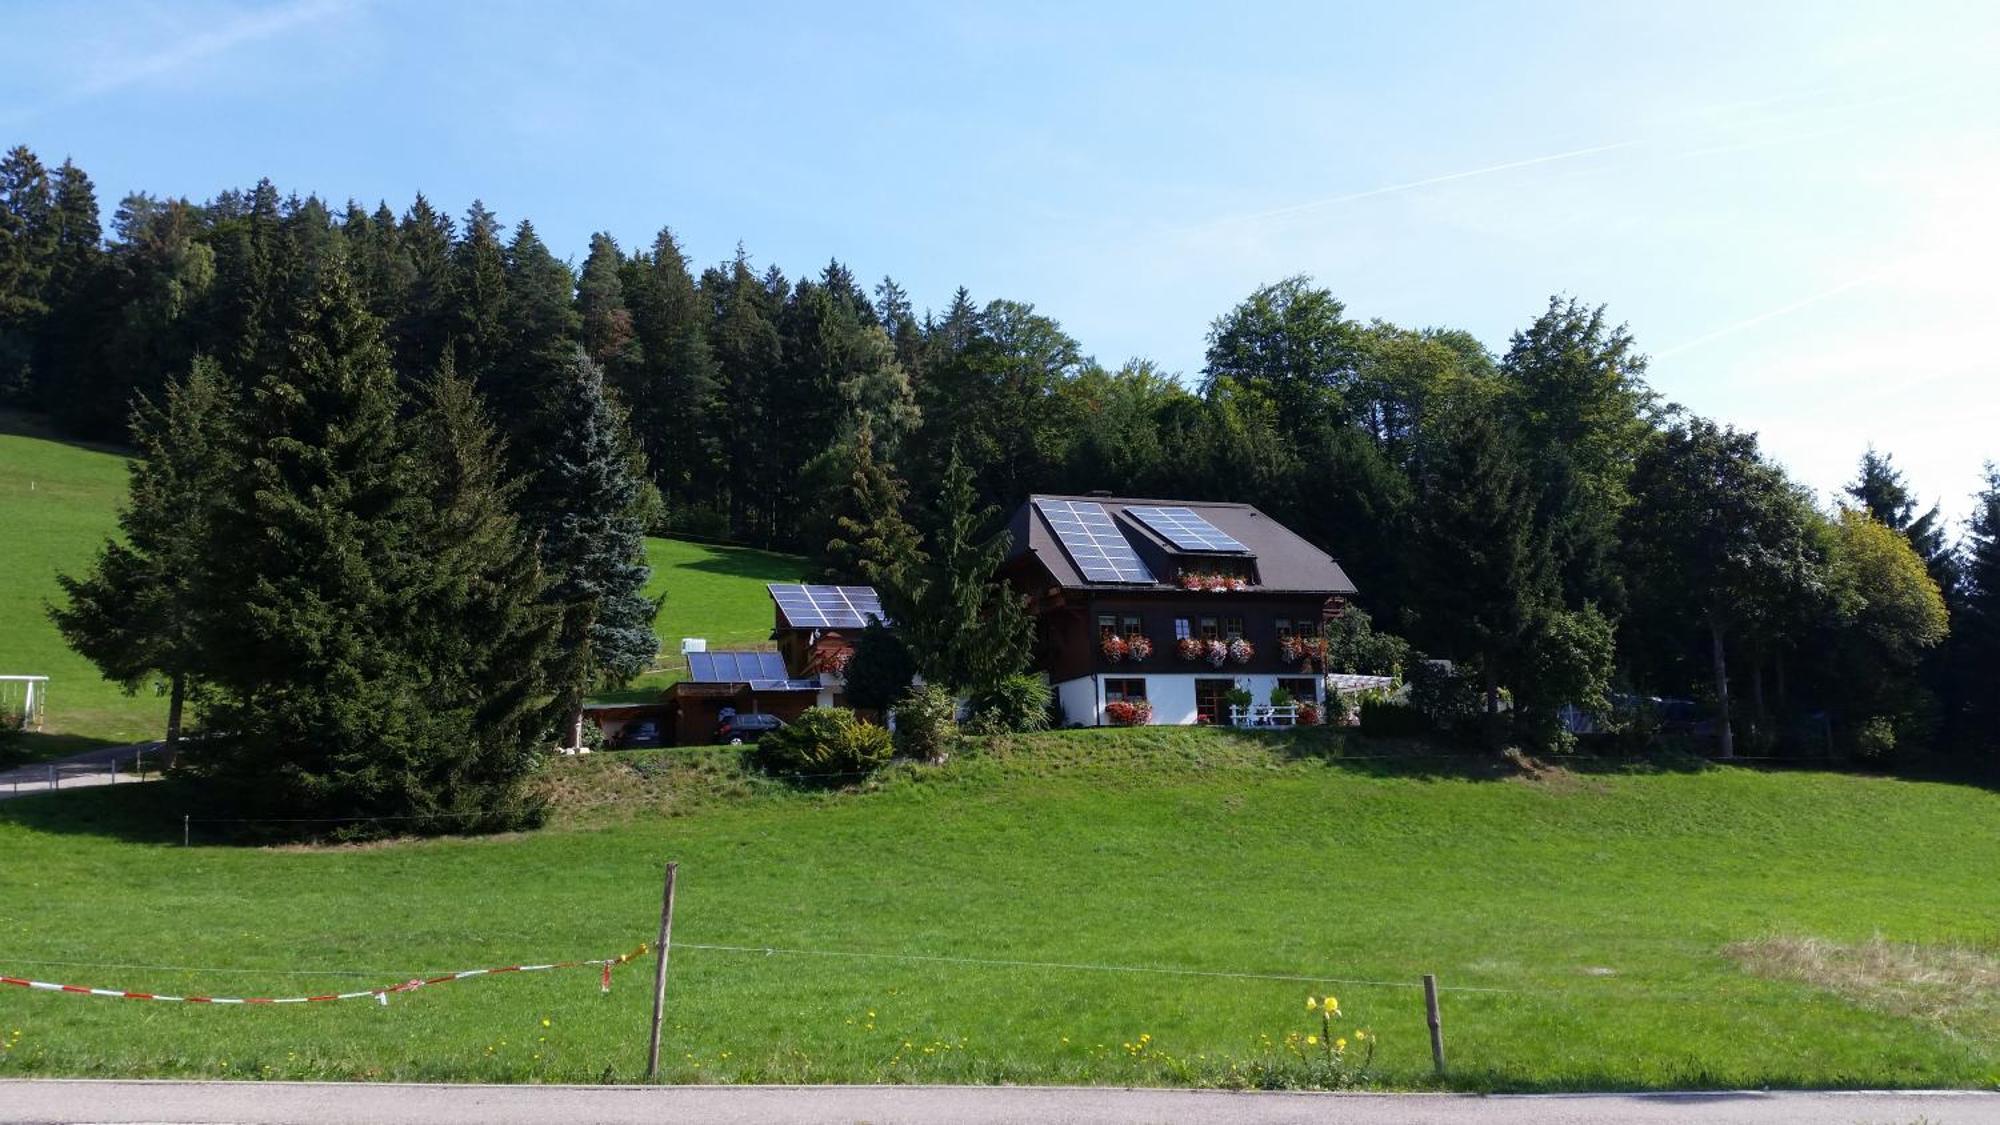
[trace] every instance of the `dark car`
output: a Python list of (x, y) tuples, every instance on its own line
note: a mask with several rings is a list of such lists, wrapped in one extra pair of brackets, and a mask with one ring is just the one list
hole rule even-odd
[(724, 715), (717, 729), (717, 742), (725, 744), (755, 743), (764, 735), (786, 725), (778, 716), (762, 713)]
[(621, 733), (617, 743), (619, 748), (647, 748), (658, 747), (663, 744), (658, 723), (651, 719), (643, 719), (630, 724)]

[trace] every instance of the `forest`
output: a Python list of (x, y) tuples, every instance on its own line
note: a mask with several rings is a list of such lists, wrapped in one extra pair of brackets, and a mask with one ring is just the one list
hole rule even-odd
[[(146, 469), (136, 470), (128, 550), (166, 554), (194, 520), (236, 546), (215, 589), (282, 586), (284, 569), (332, 551), (411, 565), (398, 543), (445, 534), (464, 549), (401, 578), (454, 603), (438, 612), (496, 636), (437, 638), (468, 685), (492, 674), (508, 646), (552, 645), (551, 679), (474, 690), (463, 709), (475, 718), (537, 689), (576, 698), (653, 657), (632, 575), (641, 534), (670, 534), (795, 551), (821, 558), (827, 577), (910, 587), (907, 601), (988, 559), (1000, 518), (1035, 490), (1251, 502), (1322, 547), (1349, 570), (1375, 628), (1457, 668), (1489, 715), (1505, 700), (1523, 738), (1544, 739), (1557, 706), (1637, 696), (1687, 697), (1725, 718), (1717, 732), (1723, 755), (1837, 754), (1885, 761), (1936, 753), (1990, 765), (2000, 753), (2000, 474), (1991, 467), (1962, 532), (1915, 498), (1887, 451), (1858, 450), (1855, 479), (1829, 507), (1762, 451), (1754, 433), (1692, 414), (1650, 387), (1646, 352), (1603, 307), (1556, 295), (1495, 353), (1466, 331), (1356, 320), (1337, 296), (1302, 275), (1266, 284), (1214, 319), (1199, 377), (1184, 380), (1140, 358), (1106, 367), (1035, 304), (958, 292), (925, 310), (890, 276), (867, 285), (838, 260), (797, 279), (739, 249), (711, 266), (692, 263), (670, 228), (634, 249), (598, 233), (578, 266), (478, 201), (455, 219), (420, 194), (400, 211), (283, 192), (268, 180), (200, 202), (132, 193), (104, 220), (89, 176), (16, 147), (0, 162), (0, 405), (44, 414), (74, 438), (138, 444), (163, 494), (237, 497), (188, 512), (145, 501)], [(308, 654), (260, 651), (273, 619), (312, 631), (319, 592), (270, 589), (265, 628), (214, 620), (178, 640), (210, 654), (189, 687), (242, 728), (267, 699), (253, 671)], [(94, 575), (70, 580), (72, 628), (101, 636), (133, 608), (112, 597), (119, 544)], [(367, 500), (338, 528), (313, 510), (335, 484)], [(123, 636), (131, 676), (175, 659)], [(1007, 608), (959, 597), (961, 624), (973, 631)], [(385, 570), (357, 581), (357, 596), (384, 598)], [(442, 668), (437, 652), (399, 659)], [(204, 444), (238, 452), (201, 462)]]

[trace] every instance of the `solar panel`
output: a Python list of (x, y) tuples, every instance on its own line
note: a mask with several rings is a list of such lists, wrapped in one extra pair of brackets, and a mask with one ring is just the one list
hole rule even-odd
[(1240, 553), (1249, 553), (1248, 548), (1239, 541), (1218, 529), (1203, 516), (1186, 507), (1128, 506), (1125, 511), (1165, 538), (1176, 547), (1183, 550)]
[(1086, 580), (1096, 582), (1152, 584), (1157, 581), (1100, 504), (1094, 502), (1037, 498), (1035, 504)]
[(688, 653), (690, 680), (699, 683), (754, 683), (787, 679), (788, 675), (781, 653), (761, 651), (717, 651)]
[(789, 625), (801, 628), (862, 628), (871, 620), (887, 623), (877, 591), (871, 586), (833, 586), (782, 584), (768, 584), (767, 588)]

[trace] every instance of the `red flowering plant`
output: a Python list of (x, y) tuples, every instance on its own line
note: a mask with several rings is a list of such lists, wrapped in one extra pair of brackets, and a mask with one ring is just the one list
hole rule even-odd
[(1183, 590), (1198, 591), (1204, 588), (1204, 581), (1203, 576), (1190, 572), (1183, 572), (1179, 577), (1179, 582)]
[(1321, 714), (1318, 705), (1310, 702), (1298, 704), (1296, 724), (1303, 726), (1316, 726), (1321, 724)]
[(1130, 659), (1134, 662), (1144, 661), (1153, 655), (1153, 644), (1149, 638), (1142, 634), (1133, 634), (1126, 639)]
[(1229, 645), (1222, 641), (1210, 639), (1204, 642), (1204, 657), (1209, 664), (1214, 667), (1221, 667), (1229, 655)]
[(1105, 707), (1106, 715), (1114, 725), (1123, 726), (1145, 725), (1151, 721), (1152, 709), (1149, 700), (1120, 700), (1107, 703)]
[(1116, 663), (1124, 660), (1130, 652), (1130, 646), (1125, 638), (1114, 634), (1105, 636), (1100, 646), (1103, 657), (1109, 662)]
[(1280, 656), (1286, 663), (1298, 662), (1303, 657), (1303, 644), (1299, 637), (1291, 635), (1286, 635), (1280, 638)]
[(1178, 640), (1176, 646), (1178, 654), (1182, 660), (1191, 662), (1198, 661), (1204, 658), (1206, 651), (1206, 647), (1202, 639), (1194, 637), (1183, 637)]
[(1239, 637), (1231, 640), (1227, 646), (1227, 654), (1228, 658), (1238, 664), (1247, 664), (1255, 657), (1255, 649), (1251, 642)]

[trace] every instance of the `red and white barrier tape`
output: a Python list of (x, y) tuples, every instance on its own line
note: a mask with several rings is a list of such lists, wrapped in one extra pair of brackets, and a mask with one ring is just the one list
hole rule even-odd
[(296, 997), (240, 997), (179, 996), (39, 981), (0, 975), (0, 985), (11, 985), (36, 990), (136, 1000), (233, 1005), (270, 1004), (301, 1004), (373, 998), (386, 1007), (388, 995), (480, 976), (594, 966), (601, 966), (600, 988), (608, 993), (612, 969), (651, 952), (652, 943), (646, 943), (618, 957), (477, 969), (413, 979), (395, 985), (359, 991)]

